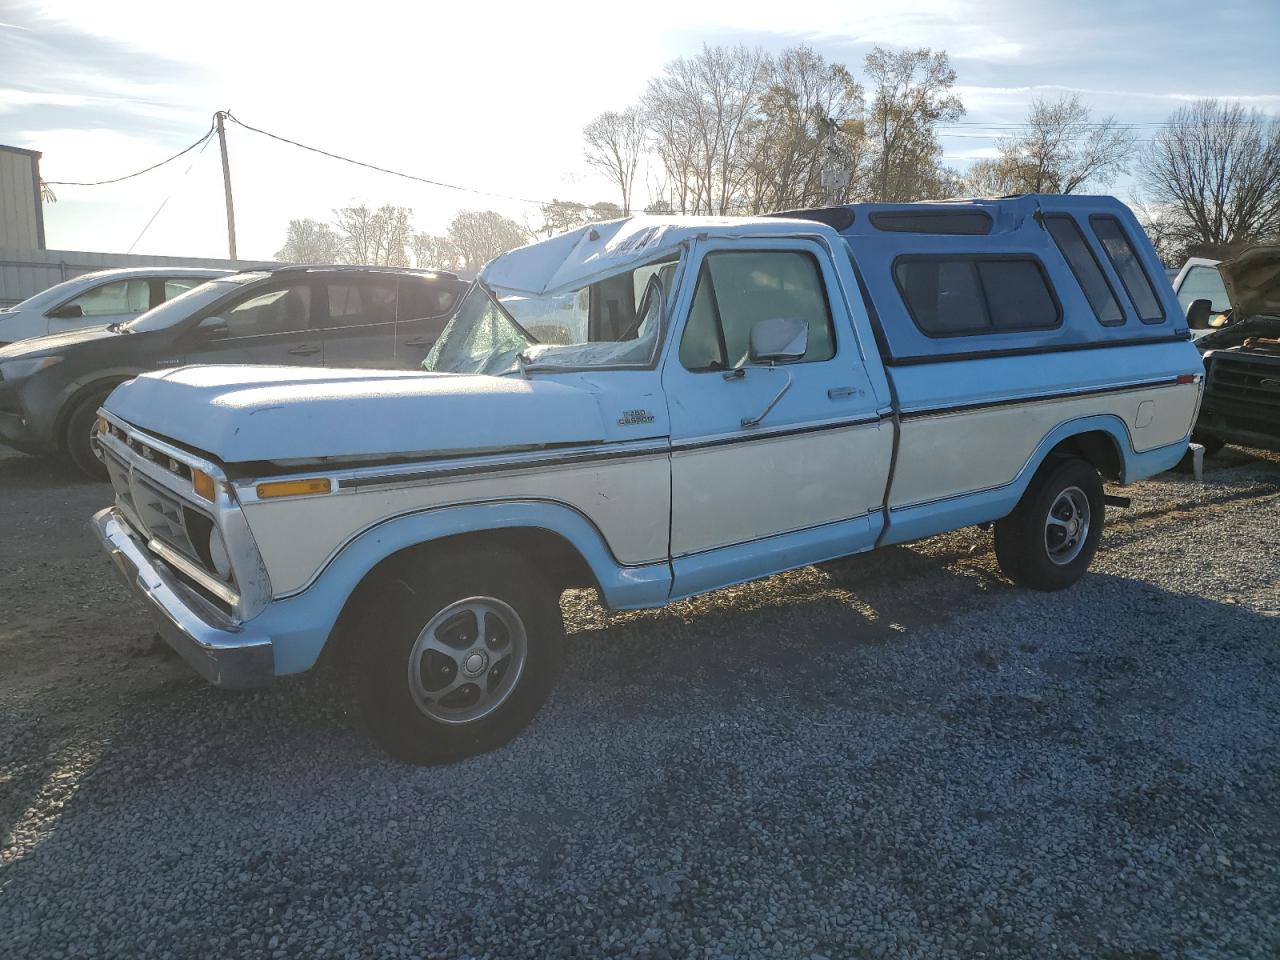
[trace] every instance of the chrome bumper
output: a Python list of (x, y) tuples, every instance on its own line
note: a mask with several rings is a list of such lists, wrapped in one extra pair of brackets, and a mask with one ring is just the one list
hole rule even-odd
[(246, 633), (242, 627), (221, 616), (215, 608), (198, 602), (167, 570), (155, 561), (115, 508), (111, 507), (98, 512), (92, 519), (93, 527), (126, 582), (144, 597), (157, 614), (159, 632), (166, 642), (199, 674), (214, 685), (230, 689), (240, 689), (264, 686), (274, 679), (274, 657), (271, 638)]

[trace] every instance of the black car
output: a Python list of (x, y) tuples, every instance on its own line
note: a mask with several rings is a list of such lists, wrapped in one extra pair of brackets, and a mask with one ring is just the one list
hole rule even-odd
[(391, 268), (293, 265), (234, 274), (204, 283), (129, 322), (21, 341), (0, 349), (0, 443), (34, 455), (66, 455), (83, 471), (98, 478), (105, 475), (88, 442), (99, 405), (116, 385), (146, 371), (183, 365), (237, 363), (339, 367), (409, 369), (419, 367), (469, 284), (450, 273)]

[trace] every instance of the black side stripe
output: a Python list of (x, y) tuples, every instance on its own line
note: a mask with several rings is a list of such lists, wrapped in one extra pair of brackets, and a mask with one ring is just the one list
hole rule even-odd
[(1161, 337), (1143, 337), (1109, 341), (988, 350), (923, 356), (896, 357), (886, 357), (883, 362), (887, 367), (900, 367), (1039, 354), (1071, 352), (1122, 347), (1150, 346), (1166, 343), (1191, 341), (1191, 333), (1187, 331)]
[(877, 423), (883, 418), (877, 414), (872, 414), (863, 417), (819, 424), (762, 432), (748, 433), (736, 436), (719, 437), (711, 440), (700, 441), (699, 440), (674, 442), (671, 447), (673, 452), (684, 452), (762, 440), (775, 439), (835, 430)]
[(1064, 399), (1080, 399), (1117, 393), (1128, 392), (1158, 388), (1178, 384), (1178, 377), (1172, 377), (1163, 379), (1125, 385), (1079, 391), (1071, 391), (1015, 397), (997, 401), (985, 401), (902, 412), (901, 419), (907, 420), (938, 416), (974, 410)]
[(669, 448), (665, 441), (650, 448), (623, 450), (603, 449), (550, 457), (468, 464), (451, 467), (444, 466), (411, 470), (393, 474), (384, 474), (367, 477), (353, 477), (340, 480), (337, 485), (341, 489), (348, 489), (470, 476), (480, 474), (493, 474), (532, 469), (565, 466), (609, 460), (639, 459), (668, 454)]

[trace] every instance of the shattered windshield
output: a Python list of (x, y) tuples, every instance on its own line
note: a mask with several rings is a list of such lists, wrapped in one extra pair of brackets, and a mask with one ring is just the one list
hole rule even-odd
[(492, 291), (477, 281), (422, 365), (428, 371), (499, 375), (521, 370), (627, 366), (647, 366), (653, 361), (660, 341), (664, 302), (670, 294), (677, 260), (667, 259), (615, 275), (583, 288), (553, 296), (537, 297)]

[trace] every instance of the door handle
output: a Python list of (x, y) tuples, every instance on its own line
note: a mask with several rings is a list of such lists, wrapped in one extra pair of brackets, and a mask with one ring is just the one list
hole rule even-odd
[(299, 355), (303, 356), (312, 355), (320, 352), (321, 348), (317, 346), (308, 344), (302, 344), (290, 349), (288, 353), (292, 355)]
[(412, 346), (416, 347), (421, 346), (427, 346), (431, 345), (433, 341), (425, 337), (416, 337), (418, 338), (411, 339), (404, 342), (404, 346)]
[(850, 386), (843, 386), (841, 387), (834, 387), (827, 390), (828, 397), (833, 400), (850, 398), (858, 394), (857, 388)]

